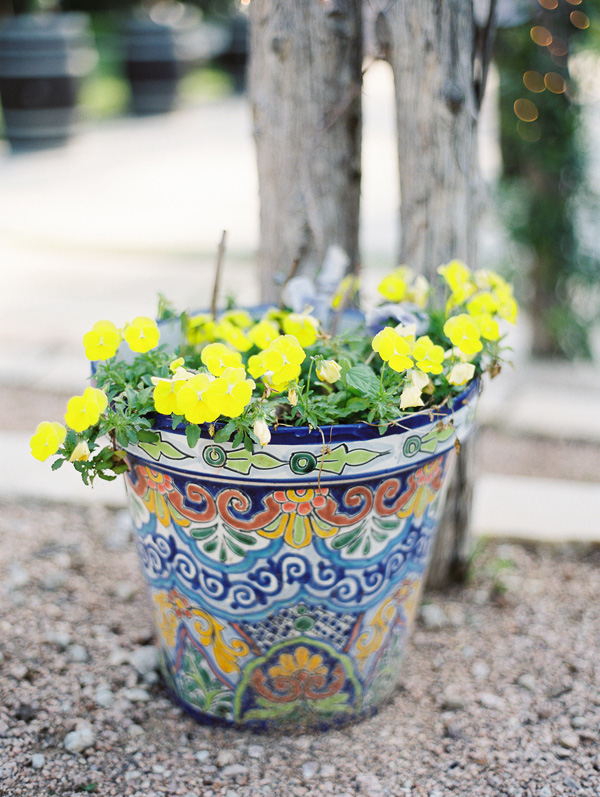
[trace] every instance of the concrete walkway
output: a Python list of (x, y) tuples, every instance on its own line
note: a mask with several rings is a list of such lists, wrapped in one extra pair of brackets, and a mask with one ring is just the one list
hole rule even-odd
[[(0, 384), (27, 390), (63, 393), (81, 392), (89, 371), (80, 346), (83, 333), (99, 318), (112, 318), (118, 325), (137, 314), (153, 315), (159, 291), (181, 306), (206, 306), (216, 247), (222, 228), (230, 231), (224, 283), (234, 287), (237, 300), (251, 304), (259, 295), (252, 266), (258, 238), (258, 198), (250, 119), (245, 99), (231, 98), (157, 118), (117, 120), (87, 131), (62, 150), (13, 157), (0, 144), (0, 258), (3, 288), (0, 294)], [(515, 371), (508, 369), (485, 390), (481, 408), (481, 421), (512, 433), (600, 444), (600, 372), (590, 367), (530, 362), (528, 325), (524, 321), (513, 336)], [(600, 485), (489, 475), (478, 482), (475, 501), (475, 528), (478, 533), (532, 539), (600, 541)], [(383, 272), (393, 266), (398, 195), (394, 172), (395, 157), (394, 124), (389, 73), (381, 63), (367, 72), (365, 87), (364, 183), (361, 234), (368, 297)], [(30, 457), (25, 432), (0, 432), (0, 498), (27, 497), (122, 506), (123, 487), (104, 483), (90, 492), (66, 469), (53, 473)], [(493, 172), (496, 157), (491, 136), (483, 142), (484, 167)], [(33, 428), (43, 418), (31, 418)]]

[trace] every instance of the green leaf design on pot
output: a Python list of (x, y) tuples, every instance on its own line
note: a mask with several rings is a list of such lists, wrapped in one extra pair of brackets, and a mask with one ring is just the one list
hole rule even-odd
[(200, 653), (189, 645), (185, 652), (181, 668), (179, 672), (180, 689), (182, 697), (189, 703), (204, 712), (223, 718), (231, 717), (232, 712), (232, 701), (233, 695), (231, 691), (227, 689), (221, 681), (214, 677)]
[(455, 430), (453, 424), (449, 424), (439, 429), (437, 427), (421, 438), (421, 450), (431, 453), (435, 451), (439, 443), (444, 442), (455, 434)]
[(347, 444), (343, 443), (326, 453), (321, 459), (322, 463), (321, 470), (338, 474), (341, 474), (346, 466), (357, 467), (368, 463), (380, 456), (390, 452), (380, 452), (363, 449), (355, 449), (349, 450)]
[(397, 519), (374, 518), (370, 520), (366, 520), (357, 526), (334, 537), (331, 542), (331, 547), (336, 550), (343, 550), (348, 556), (365, 557), (379, 550), (387, 541), (390, 536), (398, 532), (400, 525)]
[(155, 443), (151, 442), (139, 442), (138, 446), (148, 454), (154, 461), (159, 461), (161, 457), (175, 460), (188, 458), (188, 456), (180, 451), (167, 441), (163, 440), (159, 437), (160, 442)]
[(247, 475), (252, 467), (261, 470), (268, 470), (280, 467), (283, 463), (276, 458), (264, 452), (260, 452), (252, 453), (243, 448), (227, 453), (226, 469), (231, 470)]

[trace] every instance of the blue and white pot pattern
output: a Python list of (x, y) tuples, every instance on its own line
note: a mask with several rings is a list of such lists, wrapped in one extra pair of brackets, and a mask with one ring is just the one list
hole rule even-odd
[(451, 448), (466, 437), (472, 425), (479, 385), (476, 381), (448, 408), (414, 414), (380, 436), (377, 429), (362, 423), (314, 430), (290, 428), (276, 430), (269, 445), (253, 453), (227, 444), (216, 444), (207, 432), (192, 450), (183, 433), (164, 425), (157, 443), (142, 443), (128, 450), (127, 490), (142, 568), (150, 588), (164, 676), (175, 699), (191, 714), (202, 722), (225, 722), (261, 728), (291, 723), (322, 728), (350, 721), (373, 711), (396, 687), (399, 661), (415, 614), (441, 508)]

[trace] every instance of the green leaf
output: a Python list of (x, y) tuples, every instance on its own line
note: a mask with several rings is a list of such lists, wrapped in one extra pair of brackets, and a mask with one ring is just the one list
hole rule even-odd
[(160, 460), (161, 455), (168, 459), (180, 459), (187, 458), (187, 455), (181, 452), (168, 442), (162, 440), (158, 443), (139, 443), (139, 447), (143, 450), (156, 461)]
[(348, 389), (352, 392), (364, 396), (375, 396), (379, 389), (379, 380), (372, 369), (368, 366), (364, 364), (360, 364), (351, 368), (347, 373), (345, 378)]
[(194, 424), (189, 424), (186, 428), (186, 437), (189, 447), (193, 449), (197, 444), (201, 436), (201, 430), (198, 425)]
[(158, 433), (143, 429), (139, 429), (138, 432), (138, 440), (142, 442), (153, 443), (159, 442), (161, 438)]
[(237, 428), (235, 421), (229, 421), (225, 426), (216, 431), (213, 440), (218, 443), (227, 442), (230, 438), (233, 433)]
[(51, 470), (55, 471), (59, 469), (63, 464), (66, 461), (63, 459), (57, 459), (52, 463)]

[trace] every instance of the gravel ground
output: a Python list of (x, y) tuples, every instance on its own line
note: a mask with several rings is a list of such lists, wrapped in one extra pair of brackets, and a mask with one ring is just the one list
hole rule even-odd
[(416, 795), (428, 797), (505, 795), (600, 795), (600, 552), (589, 549), (550, 549), (491, 544), (476, 554), (473, 579), (467, 588), (443, 596), (429, 595), (404, 666), (402, 683), (393, 702), (370, 720), (330, 733), (275, 736), (199, 726), (171, 703), (154, 669), (150, 616), (125, 514), (33, 503), (26, 507), (0, 503), (0, 591), (5, 609), (0, 625), (0, 794), (16, 796), (77, 794), (206, 797), (278, 797), (282, 795)]

